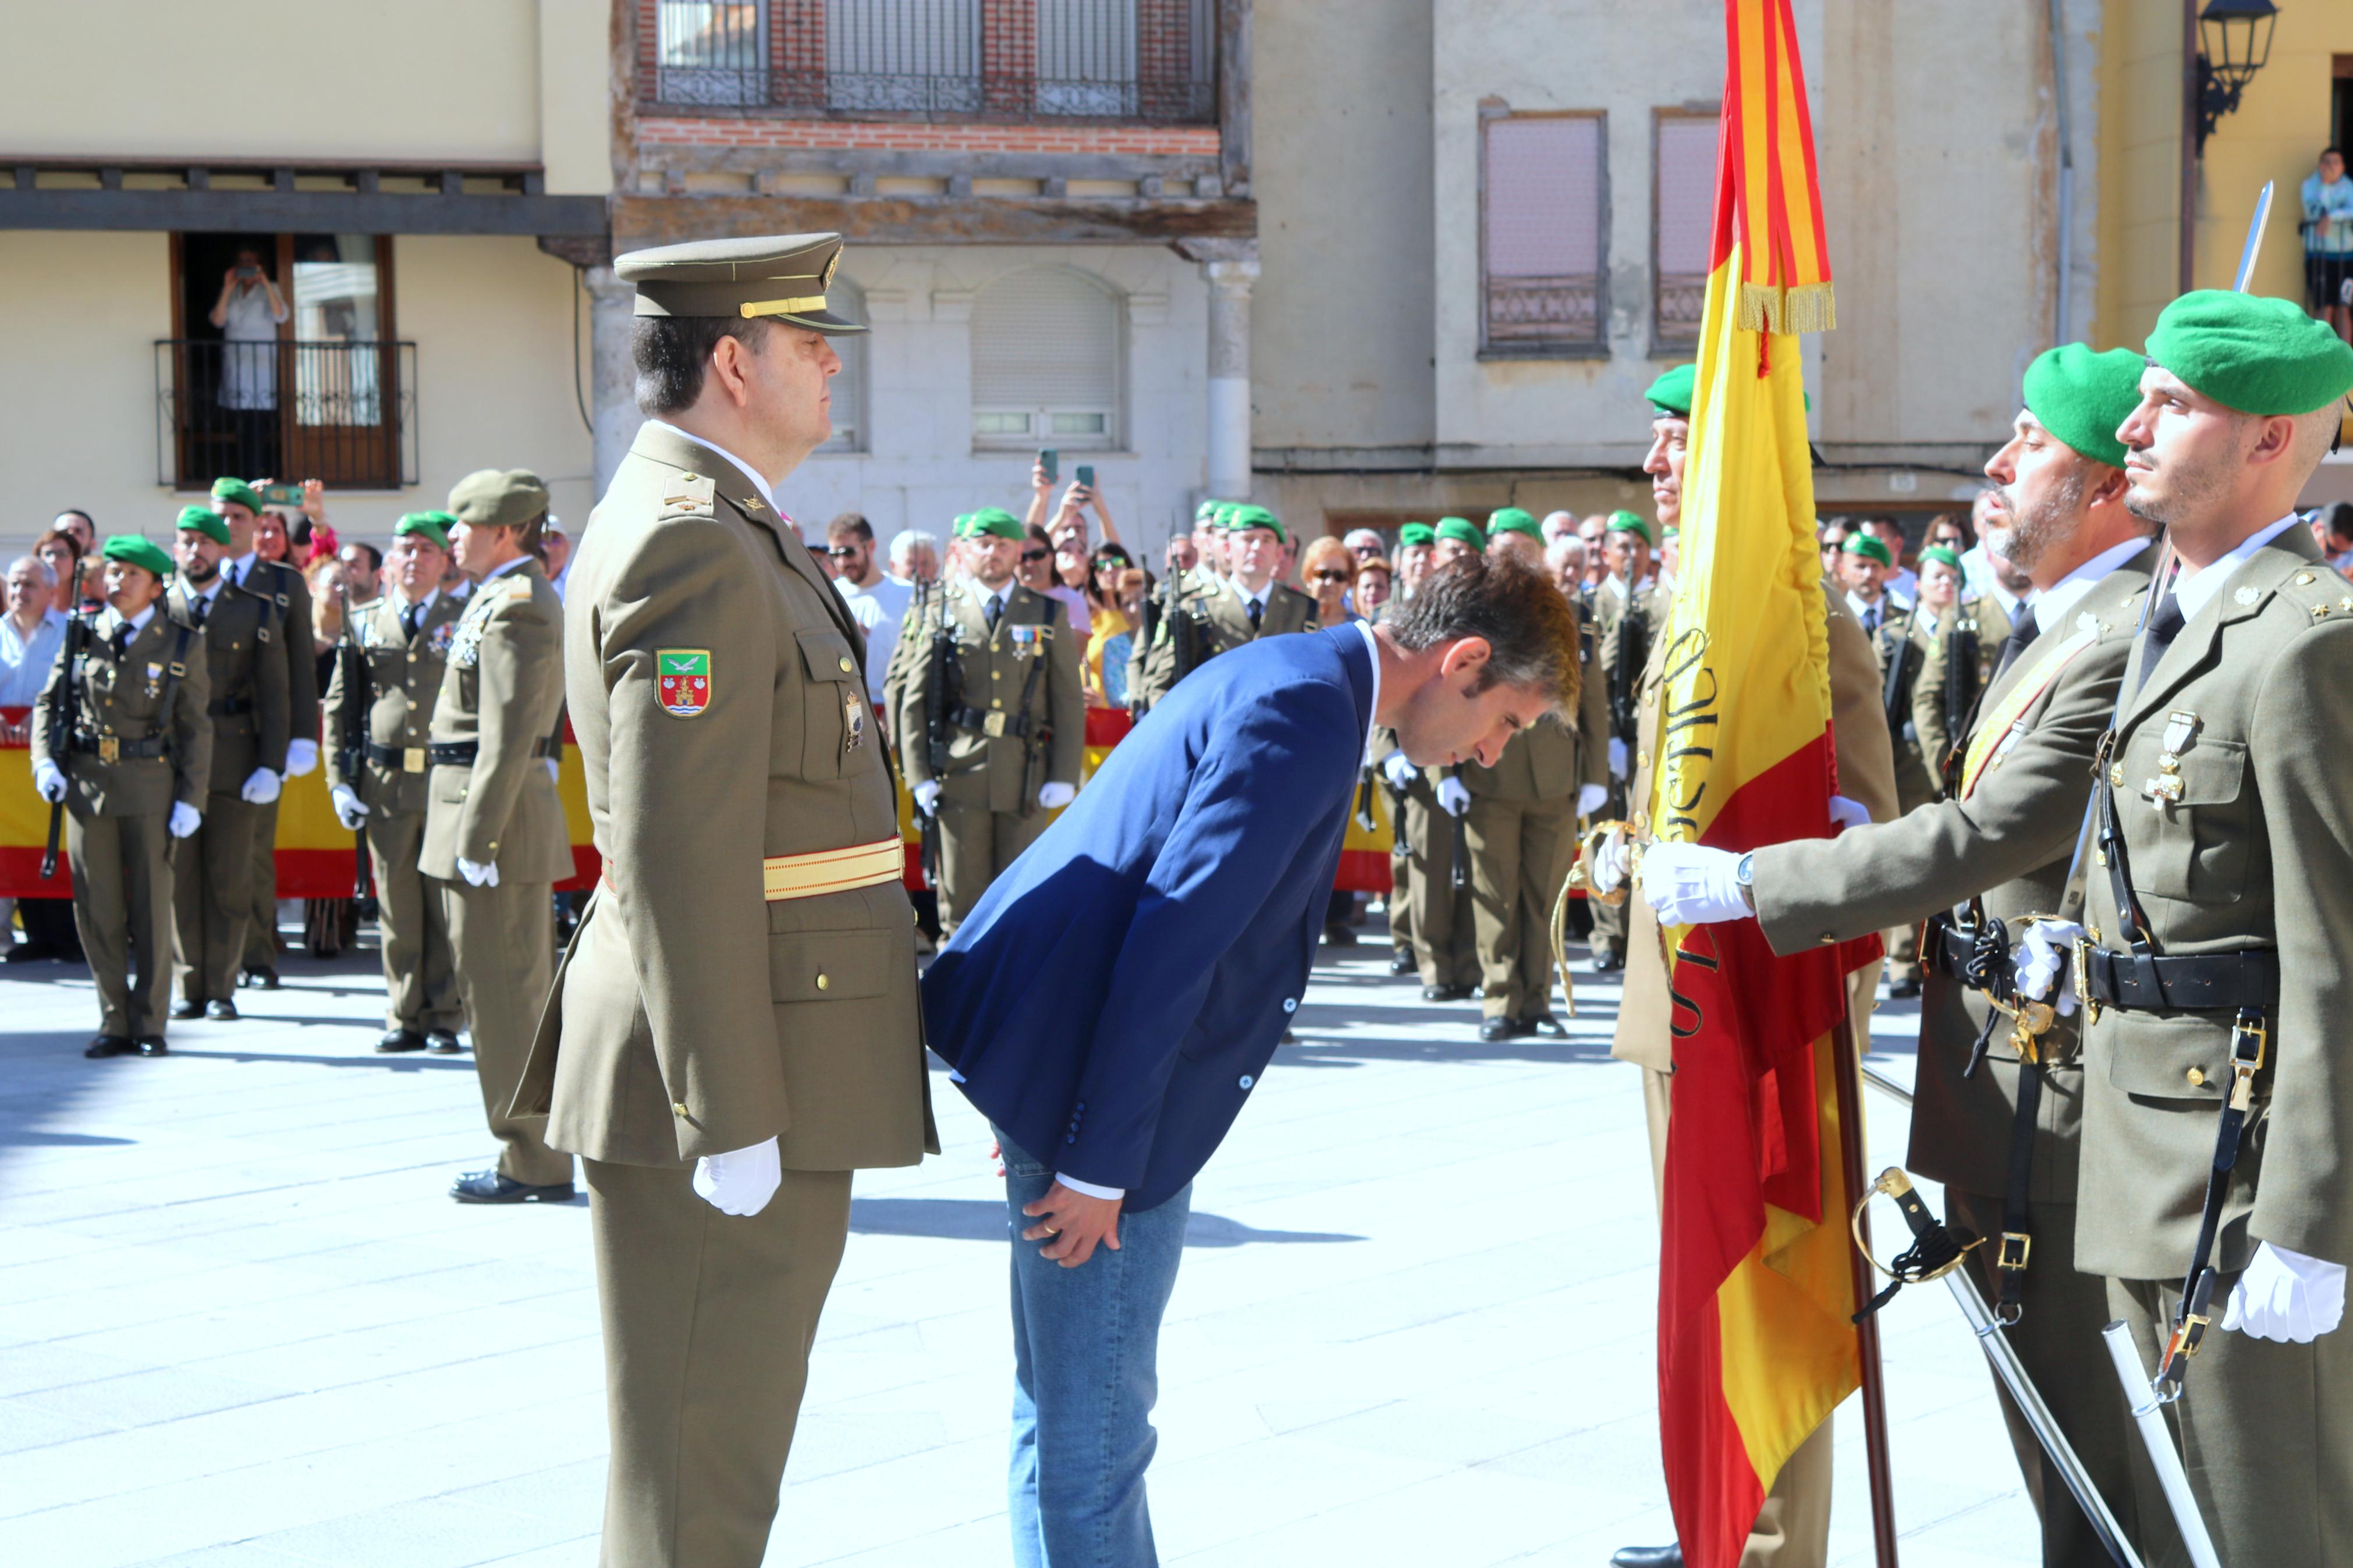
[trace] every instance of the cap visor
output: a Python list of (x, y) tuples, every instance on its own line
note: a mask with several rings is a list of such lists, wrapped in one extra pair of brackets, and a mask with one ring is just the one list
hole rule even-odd
[(867, 332), (871, 330), (868, 325), (853, 321), (828, 310), (811, 313), (780, 315), (769, 319), (784, 321), (830, 335), (839, 335)]

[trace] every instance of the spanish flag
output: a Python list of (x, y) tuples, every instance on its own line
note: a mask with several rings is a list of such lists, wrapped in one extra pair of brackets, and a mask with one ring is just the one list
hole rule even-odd
[[(1649, 821), (1655, 837), (1737, 850), (1827, 832), (1835, 767), (1826, 641), (1797, 332), (1832, 325), (1831, 296), (1805, 92), (1788, 0), (1727, 0), (1728, 62), (1720, 140), (1717, 207), (1683, 490), (1679, 582), (1666, 626), (1660, 740)], [(1876, 955), (1876, 941), (1779, 959), (1750, 921), (1667, 931), (1675, 1067), (1664, 1186), (1659, 1331), (1660, 1403), (1665, 1470), (1681, 1546), (1692, 1568), (1731, 1568), (1768, 1489), (1786, 1459), (1860, 1381), (1843, 1177), (1833, 1047), (1848, 969)]]

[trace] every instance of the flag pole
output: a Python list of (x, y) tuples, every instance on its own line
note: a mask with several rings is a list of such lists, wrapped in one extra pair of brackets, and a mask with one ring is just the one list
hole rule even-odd
[[(1878, 1319), (1875, 1313), (1863, 1318), (1856, 1329), (1875, 1553), (1878, 1568), (1897, 1568), (1897, 1530)], [(1860, 1086), (1861, 1061), (1852, 1012), (1852, 992), (1841, 976), (1842, 1005), (1834, 1037), (1835, 1081), (1845, 1194), (1851, 1205), (1867, 1188)], [(1861, 1247), (1848, 1249), (1853, 1300), (1859, 1310), (1873, 1294), (1869, 1264)], [(1855, 1218), (1863, 1243), (1869, 1244), (1868, 1214)]]

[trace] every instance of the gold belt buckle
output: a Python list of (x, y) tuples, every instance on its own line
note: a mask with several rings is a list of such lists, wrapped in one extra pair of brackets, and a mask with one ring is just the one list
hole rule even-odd
[(427, 750), (420, 745), (405, 748), (402, 753), (402, 771), (406, 773), (417, 773), (426, 772)]
[(99, 737), (98, 754), (102, 763), (111, 764), (119, 762), (121, 754), (121, 742), (117, 736), (111, 734), (103, 734)]
[(1000, 710), (988, 712), (984, 718), (983, 733), (989, 738), (1002, 738), (1007, 732), (1008, 715)]
[[(2253, 1081), (2263, 1065), (2267, 1053), (2268, 1033), (2259, 1012), (2250, 1016), (2249, 1010), (2242, 1009), (2233, 1027), (2233, 1047), (2232, 1062), (2232, 1086), (2229, 1095), (2230, 1107), (2243, 1115), (2251, 1109)], [(2254, 1050), (2251, 1059), (2242, 1055), (2239, 1047), (2242, 1041), (2253, 1039)]]
[(2004, 1231), (2001, 1236), (1995, 1261), (1996, 1268), (2012, 1271), (2023, 1271), (2027, 1268), (2031, 1250), (2031, 1236), (2024, 1233)]
[(2073, 984), (2087, 1026), (2097, 1023), (2102, 1005), (2091, 992), (2089, 956), (2094, 949), (2088, 937), (2078, 937), (2073, 943)]

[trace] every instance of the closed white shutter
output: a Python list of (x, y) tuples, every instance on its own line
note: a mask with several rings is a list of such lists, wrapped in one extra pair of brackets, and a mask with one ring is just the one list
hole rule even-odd
[(1008, 274), (989, 285), (976, 299), (971, 318), (972, 376), (976, 445), (1015, 447), (1029, 445), (1075, 449), (1103, 449), (1116, 445), (1122, 342), (1118, 301), (1108, 290), (1074, 273), (1054, 268), (1031, 268)]
[[(868, 333), (836, 335), (829, 339), (843, 366), (831, 381), (829, 408), (832, 428), (831, 437), (818, 449), (828, 452), (861, 451), (867, 448), (866, 414)], [(833, 312), (861, 323), (869, 320), (863, 289), (838, 275), (828, 288), (828, 304)]]
[(1597, 115), (1495, 115), (1484, 121), (1482, 245), (1486, 295), (1485, 340), (1490, 346), (1590, 345), (1601, 342), (1599, 296), (1602, 240), (1602, 120)]
[(1662, 350), (1695, 351), (1709, 265), (1715, 209), (1718, 122), (1715, 118), (1662, 114), (1656, 121), (1653, 234), (1654, 342)]

